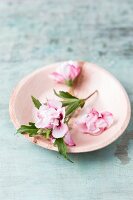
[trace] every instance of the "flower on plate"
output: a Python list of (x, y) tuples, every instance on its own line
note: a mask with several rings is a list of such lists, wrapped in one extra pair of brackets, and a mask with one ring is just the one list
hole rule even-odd
[(77, 122), (76, 122), (81, 131), (85, 133), (88, 133), (92, 135), (96, 136), (100, 134), (112, 125), (113, 121), (113, 117), (112, 113), (108, 112), (104, 112), (100, 113), (94, 109), (92, 109), (92, 110), (77, 120)]
[(46, 104), (42, 104), (39, 108), (36, 114), (35, 119), (35, 126), (40, 129), (50, 129), (52, 133), (50, 139), (53, 143), (57, 138), (64, 138), (65, 143), (69, 145), (69, 146), (73, 146), (74, 144), (74, 143), (70, 135), (69, 130), (69, 129), (66, 123), (64, 123), (65, 113), (65, 109), (66, 108), (62, 107), (62, 103), (56, 100), (48, 100)]
[(76, 146), (76, 145), (73, 140), (71, 136), (69, 130), (66, 135), (64, 137), (64, 142), (69, 146)]
[[(46, 103), (42, 104), (39, 100), (33, 96), (31, 96), (33, 104), (37, 109), (37, 110), (34, 114), (35, 120), (34, 122), (30, 122), (26, 125), (21, 125), (17, 132), (18, 133), (24, 134), (28, 134), (30, 138), (31, 137), (34, 137), (34, 141), (37, 142), (37, 136), (40, 136), (46, 139), (52, 141), (50, 142), (54, 144), (54, 146), (57, 146), (59, 153), (66, 159), (72, 162), (69, 158), (67, 154), (67, 145), (70, 146), (75, 146), (75, 144), (70, 134), (68, 125), (73, 113), (79, 108), (83, 108), (83, 107), (85, 103), (91, 96), (97, 92), (97, 90), (90, 95), (86, 98), (84, 99), (80, 99), (74, 96), (67, 92), (61, 91), (58, 93), (54, 90), (55, 95), (61, 98), (61, 101), (55, 100), (47, 100)], [(99, 133), (104, 130), (112, 124), (112, 116), (111, 114), (107, 112), (100, 114), (96, 111), (93, 109), (91, 112), (84, 116), (82, 118), (79, 122), (79, 125), (83, 132), (87, 132), (94, 135)]]
[[(64, 139), (65, 144), (67, 144), (69, 146), (76, 146), (76, 145), (73, 140), (71, 136), (69, 130), (65, 135), (63, 139)], [(55, 139), (56, 140), (53, 136), (52, 134), (50, 138), (51, 143), (55, 143)]]
[(75, 79), (77, 78), (81, 71), (81, 69), (77, 62), (69, 61), (67, 62), (66, 62), (60, 66), (58, 67), (56, 71), (50, 74), (50, 77), (56, 81), (56, 82), (65, 84), (71, 87), (72, 86)]

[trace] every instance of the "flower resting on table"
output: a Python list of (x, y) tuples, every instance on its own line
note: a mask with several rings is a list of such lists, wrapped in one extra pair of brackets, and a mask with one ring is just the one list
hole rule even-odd
[(70, 87), (72, 87), (75, 80), (79, 75), (81, 71), (81, 67), (79, 66), (77, 62), (69, 61), (67, 62), (66, 62), (60, 66), (58, 67), (56, 71), (50, 74), (50, 77), (54, 80), (59, 83), (62, 83), (68, 85)]

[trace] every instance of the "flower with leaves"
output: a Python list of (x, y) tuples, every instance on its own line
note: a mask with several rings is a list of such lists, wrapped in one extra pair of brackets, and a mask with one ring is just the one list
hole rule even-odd
[(37, 109), (37, 111), (35, 115), (35, 122), (29, 122), (29, 125), (21, 125), (17, 132), (24, 134), (27, 133), (29, 134), (29, 137), (34, 137), (40, 135), (49, 140), (55, 145), (59, 148), (58, 149), (59, 153), (69, 160), (67, 153), (67, 145), (70, 146), (75, 146), (75, 144), (71, 136), (69, 129), (69, 121), (71, 118), (73, 113), (79, 108), (84, 106), (86, 100), (92, 96), (92, 95), (98, 91), (96, 91), (90, 95), (85, 99), (80, 99), (74, 96), (67, 92), (61, 91), (60, 90), (58, 94), (54, 89), (54, 92), (57, 96), (61, 98), (61, 101), (55, 100), (47, 100), (46, 103), (42, 104), (39, 100), (32, 96), (32, 100), (34, 104)]
[(72, 87), (75, 80), (79, 75), (81, 71), (81, 68), (77, 62), (69, 61), (62, 64), (62, 65), (58, 67), (56, 71), (50, 74), (50, 77), (54, 80), (59, 83), (62, 83), (68, 85), (70, 87)]
[(44, 104), (41, 104), (39, 100), (32, 96), (32, 100), (34, 104), (37, 109), (37, 111), (35, 115), (35, 123), (31, 123), (30, 121), (29, 125), (22, 125), (18, 130), (18, 132), (23, 133), (29, 133), (29, 136), (32, 137), (37, 136), (35, 135), (40, 135), (48, 139), (55, 145), (57, 145), (59, 151), (66, 159), (70, 160), (68, 157), (67, 153), (67, 149), (66, 145), (71, 146), (75, 146), (75, 144), (70, 134), (68, 125), (65, 121), (66, 114), (65, 113), (65, 109), (66, 108), (62, 107), (62, 103), (57, 100), (46, 100), (48, 101)]
[(57, 100), (48, 100), (46, 104), (42, 104), (39, 108), (36, 114), (35, 119), (35, 126), (40, 129), (50, 129), (51, 131), (51, 137), (53, 140), (54, 141), (56, 139), (65, 137), (64, 138), (64, 140), (66, 144), (70, 146), (74, 146), (75, 145), (70, 135), (68, 126), (65, 122), (64, 124), (65, 113), (65, 109), (66, 108), (62, 107), (62, 103)]
[(83, 99), (82, 97), (81, 99), (74, 96), (67, 92), (61, 91), (60, 90), (58, 94), (54, 89), (54, 91), (55, 95), (59, 97), (60, 99), (61, 97), (62, 106), (66, 108), (65, 111), (66, 109), (66, 114), (65, 121), (68, 123), (71, 118), (72, 114), (79, 108), (83, 108), (85, 104), (85, 102), (95, 94), (99, 92), (97, 90), (95, 91), (87, 97)]

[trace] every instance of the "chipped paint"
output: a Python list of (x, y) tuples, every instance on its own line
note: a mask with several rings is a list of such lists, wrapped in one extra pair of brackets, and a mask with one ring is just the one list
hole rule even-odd
[(129, 156), (128, 149), (129, 151), (129, 143), (131, 139), (132, 141), (133, 137), (133, 132), (129, 132), (125, 133), (123, 137), (122, 137), (120, 142), (117, 146), (116, 148), (115, 155), (121, 162), (123, 164), (128, 164), (131, 159)]

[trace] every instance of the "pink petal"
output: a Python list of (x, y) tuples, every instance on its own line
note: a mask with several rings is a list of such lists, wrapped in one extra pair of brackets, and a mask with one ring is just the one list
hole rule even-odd
[(95, 129), (94, 131), (88, 132), (89, 134), (93, 136), (97, 136), (101, 134), (104, 130), (102, 129), (97, 129), (99, 128)]
[(73, 81), (79, 74), (81, 70), (81, 69), (77, 64), (76, 62), (71, 61), (63, 63), (63, 65), (59, 66), (61, 67), (57, 69), (57, 72), (63, 76), (65, 80), (72, 80)]
[(105, 112), (101, 113), (103, 118), (106, 122), (108, 125), (109, 128), (113, 123), (114, 119), (113, 121), (113, 114), (109, 112)]
[(53, 119), (52, 126), (53, 124), (53, 128), (57, 127), (59, 124), (59, 120), (57, 119)]
[(75, 146), (75, 144), (69, 132), (68, 131), (64, 137), (64, 142), (69, 146)]
[(70, 68), (68, 65), (64, 66), (63, 75), (63, 76), (65, 80), (70, 80), (71, 79), (70, 76), (71, 70), (70, 72)]
[(99, 133), (100, 129), (97, 127), (96, 127), (95, 123), (89, 123), (85, 124), (87, 125), (87, 133), (95, 135), (98, 133)]
[(80, 123), (78, 124), (77, 122), (78, 127), (80, 130), (81, 131), (85, 133), (89, 132), (88, 131), (88, 127), (87, 129), (86, 123)]
[(44, 104), (42, 104), (39, 109), (39, 113), (43, 113), (47, 110), (47, 106)]
[(62, 75), (56, 72), (54, 72), (49, 75), (51, 78), (59, 83), (64, 83), (65, 80), (64, 79)]
[(96, 126), (97, 128), (101, 128), (104, 129), (108, 127), (108, 125), (106, 121), (104, 119), (100, 118), (96, 121)]
[(35, 122), (35, 126), (38, 128), (51, 128), (51, 126), (48, 119), (48, 121), (47, 121), (43, 119), (39, 119)]
[(86, 123), (92, 123), (96, 122), (98, 118), (97, 115), (94, 115), (90, 113), (87, 117), (86, 119)]
[(52, 132), (52, 136), (55, 138), (60, 138), (64, 137), (64, 136), (68, 131), (68, 126), (65, 124), (63, 123), (59, 126), (54, 128)]
[(72, 65), (69, 66), (70, 70), (69, 68), (70, 72), (69, 77), (72, 81), (73, 80), (79, 75), (81, 70), (80, 71), (80, 67), (76, 67)]
[(56, 139), (51, 136), (50, 138), (50, 142), (53, 143), (54, 143)]
[(95, 115), (99, 116), (99, 112), (94, 108), (91, 110), (91, 114), (92, 113)]
[(60, 121), (64, 121), (65, 115), (65, 107), (62, 107), (60, 110), (60, 114), (62, 114), (62, 120)]
[(52, 99), (53, 100), (48, 100), (47, 103), (48, 106), (56, 109), (59, 108), (63, 107), (62, 106), (62, 103), (60, 101)]
[(86, 121), (86, 116), (88, 115), (85, 115), (79, 118), (78, 119), (76, 122), (76, 124), (80, 130), (80, 131), (85, 132), (87, 132), (88, 128), (87, 130)]

